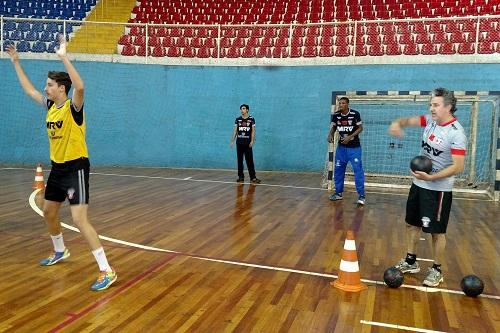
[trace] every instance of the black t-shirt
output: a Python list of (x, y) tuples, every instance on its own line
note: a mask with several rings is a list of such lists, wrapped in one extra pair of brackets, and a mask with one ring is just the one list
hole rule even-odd
[(251, 116), (250, 116), (246, 119), (240, 116), (240, 117), (236, 118), (235, 122), (235, 126), (237, 129), (237, 136), (236, 143), (239, 144), (249, 144), (251, 141), (252, 132), (253, 132), (255, 125), (255, 119)]
[[(349, 108), (349, 112), (344, 116), (339, 110), (332, 115), (331, 120), (339, 133), (339, 144), (341, 139), (350, 135), (356, 131), (362, 123), (360, 115), (361, 114), (357, 111)], [(349, 143), (343, 146), (350, 147), (360, 147), (360, 141), (358, 136), (356, 135)]]

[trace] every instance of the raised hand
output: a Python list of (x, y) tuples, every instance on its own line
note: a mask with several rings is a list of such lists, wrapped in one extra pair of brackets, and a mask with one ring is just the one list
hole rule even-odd
[(12, 44), (8, 46), (6, 50), (10, 57), (13, 63), (19, 61), (19, 53), (18, 53), (15, 45), (13, 44)]
[(67, 53), (66, 52), (66, 46), (67, 44), (65, 38), (63, 34), (59, 34), (58, 36), (59, 46), (55, 48), (55, 53), (60, 57), (65, 57)]
[(393, 136), (398, 137), (400, 138), (404, 136), (404, 132), (400, 125), (398, 121), (393, 121), (389, 127), (388, 132), (388, 133)]

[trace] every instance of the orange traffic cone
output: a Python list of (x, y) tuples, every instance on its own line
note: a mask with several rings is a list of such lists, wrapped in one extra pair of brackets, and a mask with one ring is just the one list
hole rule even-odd
[(335, 287), (342, 290), (346, 291), (355, 292), (361, 291), (368, 288), (365, 284), (361, 283), (360, 276), (359, 268), (354, 237), (354, 233), (351, 231), (347, 231), (347, 235), (344, 246), (344, 249), (340, 265), (340, 269), (338, 279), (330, 283)]
[(43, 174), (42, 165), (39, 163), (36, 168), (35, 178), (33, 184), (33, 189), (37, 189), (44, 190), (45, 188), (45, 186)]

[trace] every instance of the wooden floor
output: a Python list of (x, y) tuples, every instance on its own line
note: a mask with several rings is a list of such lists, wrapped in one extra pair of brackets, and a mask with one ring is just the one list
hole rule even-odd
[[(108, 290), (96, 293), (88, 289), (97, 276), (97, 266), (82, 236), (73, 230), (64, 230), (65, 241), (72, 254), (68, 260), (51, 267), (40, 267), (37, 262), (52, 250), (51, 242), (41, 218), (28, 202), (34, 177), (34, 170), (0, 168), (0, 332), (336, 332), (394, 332), (399, 331), (500, 332), (500, 231), (499, 204), (491, 201), (455, 199), (448, 232), (447, 260), (444, 264), (445, 282), (434, 292), (419, 287), (431, 262), (421, 260), (422, 272), (405, 278), (405, 286), (391, 290), (381, 283), (383, 271), (404, 256), (404, 213), (406, 194), (368, 193), (366, 207), (357, 209), (355, 193), (347, 192), (342, 203), (328, 201), (328, 192), (319, 188), (321, 176), (313, 174), (259, 173), (262, 185), (235, 184), (236, 172), (137, 168), (94, 168), (91, 178), (90, 217), (99, 234), (116, 240), (103, 240), (108, 258), (118, 273), (118, 281)], [(361, 276), (368, 286), (367, 290), (357, 293), (344, 292), (330, 286), (338, 271), (347, 229), (354, 231)], [(481, 277), (486, 284), (482, 297), (470, 298), (461, 294), (459, 285), (462, 276), (473, 273)], [(430, 258), (430, 240), (422, 239), (418, 254), (421, 259)], [(69, 210), (65, 204), (60, 221), (71, 225)]]

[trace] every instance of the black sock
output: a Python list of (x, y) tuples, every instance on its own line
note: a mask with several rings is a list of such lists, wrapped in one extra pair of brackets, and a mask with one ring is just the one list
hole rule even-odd
[(432, 267), (433, 268), (440, 272), (440, 273), (442, 272), (441, 269), (441, 264), (438, 264), (434, 263)]
[(409, 265), (413, 265), (416, 261), (417, 255), (415, 254), (407, 253), (406, 259), (405, 260)]

